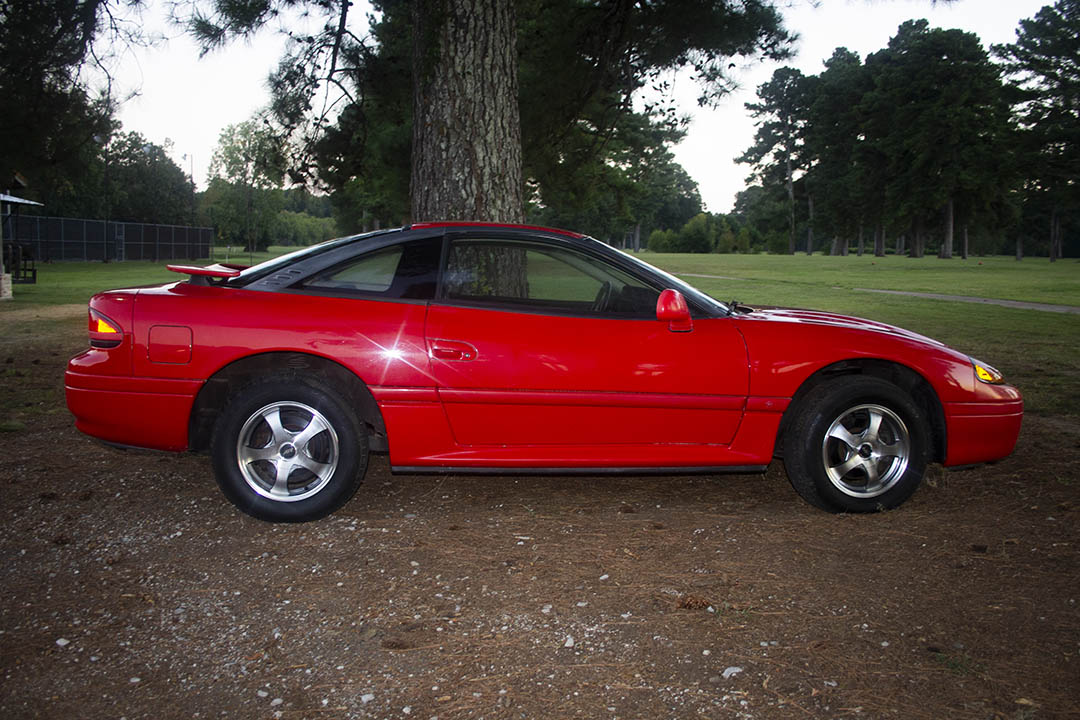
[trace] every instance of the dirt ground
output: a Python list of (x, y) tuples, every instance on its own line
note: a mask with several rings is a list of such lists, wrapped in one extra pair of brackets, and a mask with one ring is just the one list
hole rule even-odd
[(218, 493), (205, 457), (119, 453), (79, 435), (63, 403), (62, 373), (66, 360), (86, 343), (82, 309), (0, 314), (0, 438), (4, 441), (0, 472), (0, 717), (5, 718), (801, 718), (1049, 718), (1080, 717), (1080, 504), (1080, 424), (1075, 419), (1028, 414), (1017, 453), (999, 464), (958, 473), (934, 467), (925, 486), (900, 510), (872, 516), (833, 516), (798, 500), (777, 462), (767, 474), (702, 477), (545, 478), (392, 476), (384, 456), (376, 456), (363, 489), (343, 510), (323, 521), (301, 526), (271, 525), (240, 515)]

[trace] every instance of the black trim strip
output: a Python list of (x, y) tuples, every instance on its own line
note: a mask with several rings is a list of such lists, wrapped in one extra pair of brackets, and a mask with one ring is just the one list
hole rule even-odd
[(683, 467), (572, 467), (568, 468), (506, 467), (414, 466), (390, 466), (393, 473), (424, 474), (442, 474), (499, 475), (533, 475), (544, 476), (567, 475), (573, 476), (588, 475), (680, 475), (703, 474), (755, 474), (764, 473), (769, 465), (751, 465), (747, 466), (705, 466)]

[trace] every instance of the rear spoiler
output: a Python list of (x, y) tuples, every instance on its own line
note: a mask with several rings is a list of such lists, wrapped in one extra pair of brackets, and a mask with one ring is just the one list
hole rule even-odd
[(219, 263), (204, 267), (168, 264), (166, 268), (170, 271), (192, 276), (190, 282), (194, 284), (209, 284), (211, 278), (225, 280), (239, 276), (247, 266), (228, 263)]

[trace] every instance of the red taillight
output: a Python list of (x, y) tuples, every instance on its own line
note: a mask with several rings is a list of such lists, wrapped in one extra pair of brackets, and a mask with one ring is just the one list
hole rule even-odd
[(88, 323), (90, 345), (96, 348), (107, 349), (119, 346), (123, 338), (123, 331), (117, 323), (103, 314), (91, 308), (89, 312)]

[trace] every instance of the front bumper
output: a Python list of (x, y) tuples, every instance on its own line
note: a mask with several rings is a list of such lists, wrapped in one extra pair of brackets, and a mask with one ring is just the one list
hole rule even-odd
[(947, 453), (943, 465), (948, 466), (966, 465), (997, 460), (1008, 456), (1015, 448), (1021, 425), (1023, 413), (1023, 402), (1017, 390), (1008, 386), (996, 386), (996, 390), (1003, 396), (998, 400), (980, 402), (953, 402), (944, 404), (947, 433)]

